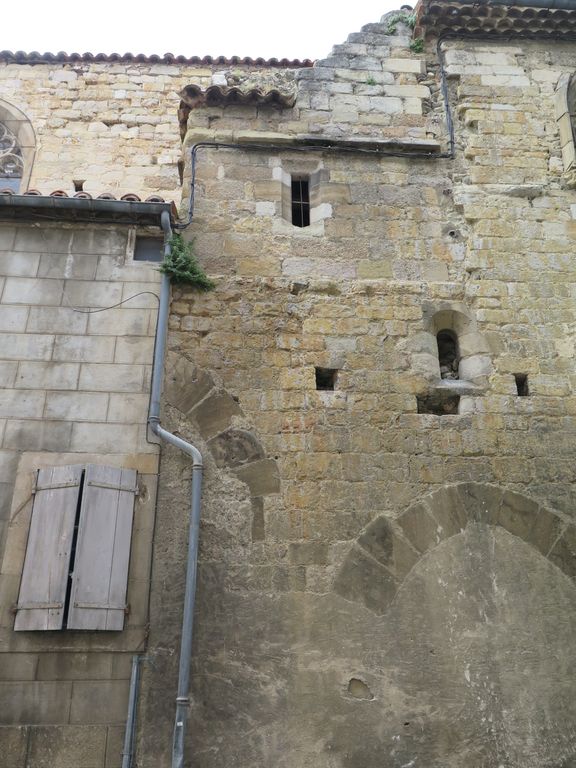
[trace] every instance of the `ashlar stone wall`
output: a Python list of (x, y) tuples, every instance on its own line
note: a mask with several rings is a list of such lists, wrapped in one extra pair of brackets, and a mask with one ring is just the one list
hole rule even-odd
[[(150, 375), (158, 304), (156, 298), (160, 277), (154, 264), (133, 261), (134, 232), (125, 227), (25, 223), (0, 226), (0, 531), (0, 632), (0, 751), (4, 768), (88, 766), (120, 767), (132, 654), (145, 648), (148, 619), (148, 601), (159, 448), (146, 435)], [(69, 464), (101, 464), (138, 470), (139, 493), (135, 503), (127, 600), (129, 610), (122, 632), (39, 631), (15, 632), (13, 606), (17, 603), (38, 469)]]

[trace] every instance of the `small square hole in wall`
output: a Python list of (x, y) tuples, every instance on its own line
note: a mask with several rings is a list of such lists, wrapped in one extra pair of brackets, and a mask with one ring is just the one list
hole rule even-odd
[(528, 378), (528, 374), (515, 373), (514, 377), (516, 385), (517, 395), (521, 397), (529, 396)]
[(460, 396), (446, 393), (437, 393), (429, 395), (417, 397), (417, 411), (419, 414), (444, 415), (457, 415), (460, 401)]
[(146, 237), (140, 237), (136, 237), (133, 259), (138, 261), (159, 262), (163, 261), (163, 240), (158, 238)]
[(337, 377), (338, 369), (332, 369), (315, 367), (315, 373), (316, 389), (323, 391), (334, 391)]

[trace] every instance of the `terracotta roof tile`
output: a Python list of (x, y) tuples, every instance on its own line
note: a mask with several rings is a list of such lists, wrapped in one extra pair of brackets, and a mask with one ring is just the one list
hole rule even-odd
[(193, 108), (201, 106), (254, 105), (266, 105), (283, 107), (287, 108), (293, 106), (295, 98), (295, 93), (283, 93), (276, 89), (264, 90), (253, 88), (247, 90), (234, 86), (230, 87), (217, 85), (210, 86), (204, 90), (196, 85), (188, 85), (179, 93), (185, 105)]
[(473, 4), (463, 3), (456, 0), (420, 0), (415, 10), (417, 18), (415, 36), (431, 38), (447, 35), (460, 37), (481, 36), (504, 36), (508, 38), (571, 39), (576, 38), (576, 10), (497, 5), (481, 0)]
[(60, 52), (55, 54), (48, 52), (42, 53), (35, 51), (29, 53), (21, 51), (13, 52), (6, 50), (0, 52), (0, 61), (23, 64), (97, 62), (151, 64), (202, 65), (262, 67), (297, 68), (312, 67), (313, 61), (309, 59), (302, 60), (285, 58), (279, 59), (273, 58), (269, 59), (233, 56), (229, 57), (219, 56), (189, 57), (167, 53), (163, 55), (151, 55), (127, 53), (122, 54), (114, 53), (109, 54), (99, 53), (72, 53)]
[[(119, 200), (126, 202), (142, 202), (142, 198), (134, 193), (128, 193), (118, 198), (111, 193), (106, 192), (101, 194), (96, 197), (87, 192), (83, 191), (70, 195), (63, 190), (55, 190), (45, 196), (54, 197), (71, 197), (81, 199)], [(5, 188), (0, 188), (0, 195), (5, 195), (44, 196), (39, 190), (34, 189), (30, 189), (23, 193), (16, 193), (13, 189)], [(161, 197), (157, 195), (150, 195), (143, 202), (152, 203), (165, 203), (166, 201)]]

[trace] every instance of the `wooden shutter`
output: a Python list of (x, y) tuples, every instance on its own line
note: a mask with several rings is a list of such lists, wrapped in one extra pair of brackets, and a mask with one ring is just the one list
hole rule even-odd
[(62, 628), (74, 529), (83, 467), (73, 465), (39, 470), (17, 607), (15, 631), (39, 630), (58, 630)]
[(83, 491), (67, 627), (71, 629), (98, 630), (122, 630), (124, 623), (134, 500), (136, 489), (136, 471), (103, 466), (87, 465)]

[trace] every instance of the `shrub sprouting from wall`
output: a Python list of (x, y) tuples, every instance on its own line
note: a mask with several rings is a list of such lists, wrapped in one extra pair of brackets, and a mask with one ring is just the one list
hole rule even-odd
[(159, 270), (170, 277), (171, 282), (179, 284), (188, 284), (202, 291), (211, 291), (215, 286), (214, 282), (210, 280), (198, 262), (194, 252), (193, 242), (185, 241), (181, 234), (174, 234), (170, 241), (170, 254), (164, 258)]

